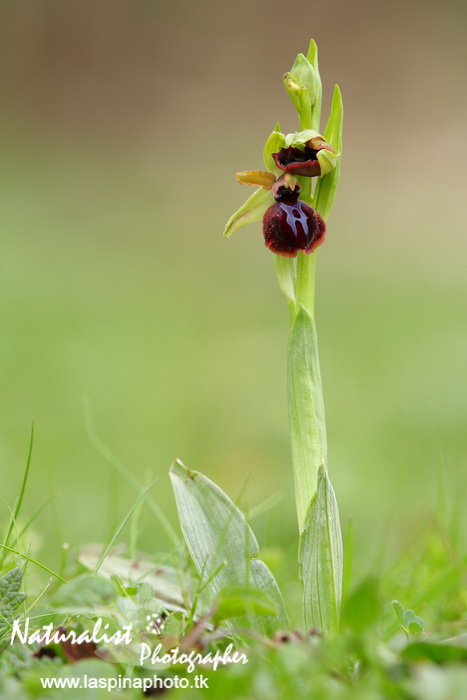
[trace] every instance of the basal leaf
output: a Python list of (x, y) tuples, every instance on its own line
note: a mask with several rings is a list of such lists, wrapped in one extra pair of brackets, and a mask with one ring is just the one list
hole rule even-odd
[[(146, 561), (142, 559), (134, 560), (111, 554), (107, 556), (99, 571), (100, 575), (107, 578), (117, 576), (123, 585), (139, 584), (144, 582), (150, 585), (154, 596), (163, 601), (169, 608), (184, 606), (184, 594), (182, 588), (187, 592), (190, 586), (188, 578), (181, 572), (164, 564)], [(79, 560), (81, 564), (91, 571), (95, 569), (95, 565), (99, 558), (99, 552), (86, 549), (80, 553)]]
[(80, 606), (91, 609), (96, 605), (107, 605), (117, 596), (117, 590), (112, 582), (100, 575), (88, 574), (82, 574), (63, 585), (57, 590), (52, 599), (52, 606), (62, 608)]
[(258, 542), (244, 516), (237, 507), (218, 486), (201, 473), (189, 470), (180, 462), (176, 460), (169, 471), (175, 496), (181, 528), (189, 551), (202, 582), (207, 585), (207, 589), (213, 600), (223, 587), (236, 585), (259, 590), (273, 600), (277, 607), (277, 615), (258, 618), (258, 625), (263, 619), (266, 632), (270, 632), (287, 626), (287, 620), (281, 594), (273, 575), (265, 564), (257, 558), (259, 554)]
[(318, 484), (317, 491), (310, 504), (303, 533), (300, 539), (299, 559), (300, 563), (300, 574), (303, 585), (303, 601), (304, 617), (306, 628), (318, 627), (326, 636), (333, 636), (338, 633), (339, 625), (342, 585), (342, 571), (343, 563), (342, 540), (337, 503), (333, 489), (325, 468), (321, 467), (318, 474)]

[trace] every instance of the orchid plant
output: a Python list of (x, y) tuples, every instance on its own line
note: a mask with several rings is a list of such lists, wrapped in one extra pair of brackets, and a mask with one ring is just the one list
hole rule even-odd
[[(265, 170), (240, 171), (236, 176), (239, 182), (258, 188), (228, 221), (224, 233), (227, 238), (244, 225), (262, 220), (264, 243), (274, 255), (278, 283), (288, 302), (291, 322), (288, 355), (288, 396), (290, 431), (297, 513), (300, 541), (299, 552), (300, 574), (303, 590), (303, 612), (305, 626), (318, 628), (326, 635), (334, 635), (339, 631), (342, 582), (342, 541), (337, 502), (328, 476), (325, 416), (314, 313), (316, 250), (325, 240), (326, 228), (338, 184), (342, 146), (342, 103), (339, 87), (335, 87), (329, 119), (322, 134), (320, 130), (322, 91), (316, 43), (312, 40), (307, 55), (299, 54), (290, 71), (284, 75), (285, 88), (298, 114), (299, 132), (282, 134), (279, 123), (267, 139), (263, 153)], [(225, 586), (240, 585), (267, 595), (274, 608), (260, 618), (266, 630), (283, 629), (288, 623), (281, 594), (272, 573), (258, 557), (259, 547), (254, 535), (241, 512), (219, 488), (203, 475), (186, 469), (179, 461), (170, 469), (182, 530), (189, 550), (202, 581), (211, 595), (218, 595)]]

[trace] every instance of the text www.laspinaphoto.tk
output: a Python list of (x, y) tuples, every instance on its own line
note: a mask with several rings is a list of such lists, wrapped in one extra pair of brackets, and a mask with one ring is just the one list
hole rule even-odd
[(49, 677), (40, 677), (42, 688), (47, 689), (57, 688), (62, 689), (107, 689), (109, 692), (116, 689), (139, 689), (146, 691), (153, 689), (157, 689), (166, 690), (174, 688), (193, 688), (197, 689), (208, 688), (207, 678), (200, 673), (190, 678), (177, 676), (156, 676), (142, 678), (121, 676), (110, 678), (95, 677), (86, 675), (79, 677), (67, 677), (63, 678)]

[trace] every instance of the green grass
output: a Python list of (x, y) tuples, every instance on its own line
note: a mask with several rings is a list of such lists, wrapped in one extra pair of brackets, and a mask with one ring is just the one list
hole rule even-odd
[[(18, 600), (16, 613), (5, 612), (5, 598), (0, 597), (0, 692), (26, 698), (59, 696), (60, 691), (43, 691), (39, 678), (46, 676), (115, 678), (129, 673), (134, 679), (152, 676), (150, 668), (132, 668), (138, 657), (137, 644), (129, 652), (113, 646), (114, 662), (89, 657), (72, 664), (63, 646), (51, 644), (47, 656), (32, 657), (41, 644), (8, 646), (13, 614), (30, 618), (32, 626), (51, 623), (79, 631), (92, 628), (96, 618), (104, 616), (112, 631), (132, 621), (136, 639), (154, 645), (160, 641), (167, 649), (190, 638), (204, 653), (222, 651), (230, 641), (248, 656), (248, 665), (230, 665), (215, 671), (199, 668), (210, 686), (201, 697), (270, 698), (381, 698), (462, 700), (467, 676), (467, 632), (465, 578), (467, 561), (462, 549), (463, 515), (454, 499), (445, 494), (438, 513), (421, 519), (419, 535), (411, 542), (399, 542), (397, 557), (387, 556), (367, 577), (352, 579), (353, 553), (359, 550), (360, 542), (349, 533), (346, 544), (346, 582), (340, 636), (324, 640), (319, 634), (303, 629), (295, 601), (296, 592), (290, 582), (295, 581), (296, 567), (281, 550), (268, 562), (285, 593), (285, 600), (291, 619), (291, 631), (268, 638), (234, 617), (239, 614), (238, 604), (227, 603), (213, 630), (211, 620), (214, 610), (202, 622), (200, 616), (212, 608), (212, 599), (207, 599), (185, 554), (178, 547), (167, 553), (137, 553), (136, 561), (150, 569), (138, 571), (130, 561), (112, 554), (114, 545), (129, 545), (135, 535), (128, 523), (140, 503), (145, 511), (152, 512), (149, 490), (155, 485), (144, 488), (109, 542), (97, 550), (85, 568), (78, 551), (71, 551), (63, 572), (64, 578), (43, 579), (45, 565), (28, 558), (23, 581), (28, 600)], [(153, 596), (151, 572), (159, 568), (164, 560), (175, 565), (174, 573), (183, 591), (185, 612), (176, 612), (160, 597), (158, 603)], [(155, 639), (145, 631), (146, 614), (166, 614), (164, 631)], [(10, 548), (4, 550), (2, 575), (17, 565), (23, 566), (25, 560)], [(154, 671), (164, 677), (190, 677), (182, 665)], [(199, 697), (200, 690), (170, 690), (170, 697)], [(33, 533), (29, 529), (11, 543), (22, 550)], [(80, 697), (104, 697), (108, 691), (81, 691)], [(125, 697), (143, 697), (139, 690), (124, 690)], [(393, 599), (400, 601), (400, 622), (394, 610)], [(199, 601), (194, 620), (189, 601)], [(102, 575), (96, 572), (108, 561)], [(253, 598), (250, 605), (264, 605)], [(27, 477), (20, 486), (24, 493)], [(436, 694), (430, 695), (435, 684)]]

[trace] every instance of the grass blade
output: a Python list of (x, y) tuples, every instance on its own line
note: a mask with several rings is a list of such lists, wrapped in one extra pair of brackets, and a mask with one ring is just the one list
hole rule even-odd
[(100, 556), (95, 568), (94, 573), (98, 573), (101, 566), (121, 532), (137, 507), (158, 479), (155, 479), (144, 489), (129, 510), (115, 531), (113, 535)]
[(5, 545), (0, 544), (0, 548), (4, 549), (4, 550), (14, 554), (25, 560), (27, 562), (29, 562), (45, 571), (63, 583), (68, 583), (65, 579), (46, 566), (42, 564), (36, 560), (27, 555), (25, 555), (20, 552)]
[[(88, 437), (91, 443), (111, 468), (115, 470), (127, 484), (137, 492), (140, 492), (143, 487), (141, 483), (137, 480), (128, 468), (116, 457), (102, 440), (97, 433), (88, 404), (86, 402), (85, 407), (85, 420)], [(153, 498), (148, 497), (146, 504), (167, 534), (176, 549), (179, 541), (174, 529)]]
[(34, 422), (31, 428), (30, 440), (27, 461), (18, 499), (15, 506), (14, 511), (10, 519), (9, 525), (4, 543), (7, 547), (14, 526), (19, 515), (24, 497), (30, 469), (34, 439)]

